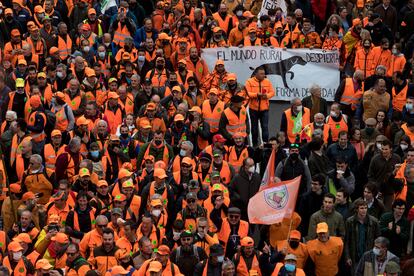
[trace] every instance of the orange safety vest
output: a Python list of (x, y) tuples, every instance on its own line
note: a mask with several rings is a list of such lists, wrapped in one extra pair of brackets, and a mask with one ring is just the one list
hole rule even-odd
[(229, 29), (229, 25), (231, 17), (232, 16), (226, 15), (226, 18), (223, 20), (219, 14), (218, 12), (212, 14), (213, 18), (218, 22), (220, 28), (226, 33), (228, 33)]
[(239, 156), (237, 156), (236, 148), (235, 146), (231, 146), (229, 149), (228, 154), (228, 158), (227, 160), (230, 165), (232, 165), (235, 170), (236, 175), (239, 171), (242, 165), (244, 160), (249, 156), (248, 153), (247, 147), (244, 148), (241, 152)]
[(24, 263), (23, 258), (20, 259), (16, 266), (14, 270), (13, 271), (8, 256), (6, 256), (3, 261), (3, 266), (7, 267), (11, 275), (18, 276), (26, 276), (27, 274), (27, 269)]
[[(226, 219), (223, 219), (222, 225), (219, 232), (218, 233), (218, 237), (223, 246), (225, 250), (231, 231), (230, 225), (228, 221), (228, 218), (224, 218)], [(241, 239), (247, 236), (248, 236), (249, 227), (249, 223), (247, 221), (241, 220), (240, 221), (239, 226), (238, 233), (237, 233), (240, 238)]]
[(31, 45), (32, 49), (32, 54), (33, 56), (38, 55), (43, 55), (44, 51), (44, 46), (46, 46), (42, 43), (42, 39), (43, 38), (39, 37), (39, 40), (35, 41), (29, 36), (30, 37), (27, 37), (26, 41)]
[(69, 124), (66, 114), (65, 110), (66, 110), (65, 106), (61, 106), (63, 107), (58, 111), (56, 111), (55, 107), (52, 107), (51, 111), (55, 113), (56, 114), (56, 118), (55, 129), (57, 129), (63, 132), (65, 132)]
[(340, 103), (346, 105), (351, 105), (352, 110), (355, 110), (357, 105), (362, 97), (364, 88), (363, 84), (361, 88), (356, 91), (355, 92), (353, 81), (353, 79), (349, 77), (345, 79), (345, 88), (340, 100)]
[[(175, 172), (179, 172), (181, 168), (181, 159), (179, 155), (178, 155), (174, 158), (172, 166), (172, 171)], [(191, 158), (192, 162), (192, 165), (193, 169), (196, 168), (197, 162), (196, 164), (196, 160), (192, 159)]]
[[(38, 143), (39, 142), (43, 141), (46, 137), (46, 135), (43, 130), (41, 133), (31, 133), (30, 136), (31, 136), (33, 141)], [(29, 117), (28, 123), (27, 125), (33, 127), (35, 122), (35, 116), (36, 116), (38, 112), (36, 111), (34, 112), (32, 112)], [(44, 121), (43, 125), (45, 128), (47, 121), (47, 119), (45, 113), (41, 112), (39, 112), (41, 116), (42, 116)]]
[(18, 141), (19, 137), (15, 134), (12, 139), (11, 149), (10, 158), (10, 165), (11, 167), (16, 159), (17, 152), (20, 147), (20, 144), (26, 136), (22, 137), (20, 140), (20, 142)]
[[(167, 164), (168, 166), (170, 156), (169, 155), (169, 151), (167, 146), (165, 144), (164, 146), (163, 155), (163, 159), (162, 159), (166, 166)], [(149, 156), (150, 148), (151, 144), (149, 144), (144, 154), (144, 157), (142, 162), (141, 164), (141, 168), (144, 165), (145, 161), (145, 159)], [(156, 161), (158, 161), (157, 159)]]
[(344, 116), (342, 115), (341, 121), (340, 122), (336, 122), (331, 118), (333, 117), (329, 116), (327, 124), (328, 124), (331, 132), (332, 141), (335, 142), (339, 139), (338, 138), (339, 132), (344, 131), (348, 131), (348, 126)]
[(106, 103), (106, 106), (104, 114), (106, 116), (109, 128), (110, 128), (110, 134), (116, 134), (117, 128), (120, 124), (122, 124), (123, 117), (122, 116), (122, 108), (119, 106), (117, 109), (115, 113), (112, 111), (108, 109), (108, 105)]
[[(79, 218), (78, 213), (74, 210), (73, 224), (74, 230), (79, 231), (80, 231)], [(95, 208), (92, 208), (89, 212), (90, 219), (92, 228), (93, 230), (95, 227), (95, 212), (96, 212)]]
[[(162, 235), (161, 230), (157, 229), (153, 224), (152, 230), (149, 236), (147, 237), (149, 238), (151, 242), (152, 248), (158, 248), (159, 245), (161, 245), (162, 237), (161, 237)], [(137, 240), (139, 240), (144, 236), (142, 232), (141, 231), (141, 224), (136, 231)], [(157, 231), (159, 231), (159, 238), (158, 240)]]
[(211, 110), (211, 106), (209, 102), (209, 100), (205, 100), (202, 105), (202, 113), (204, 121), (208, 123), (210, 127), (210, 133), (214, 133), (218, 132), (219, 128), (219, 123), (221, 115), (225, 107), (224, 102), (220, 101), (217, 102), (213, 110)]
[[(180, 185), (181, 177), (181, 172), (179, 171), (174, 171), (173, 173), (173, 177), (177, 185)], [(190, 172), (192, 173), (192, 179), (198, 180), (198, 174), (194, 171)]]
[(133, 195), (132, 201), (131, 202), (129, 206), (127, 206), (128, 211), (127, 212), (126, 219), (132, 219), (132, 216), (129, 214), (130, 210), (134, 213), (133, 214), (137, 220), (139, 217), (139, 212), (141, 204), (141, 197), (137, 195)]
[(402, 125), (401, 128), (402, 129), (404, 130), (405, 135), (409, 136), (412, 142), (413, 140), (414, 142), (414, 132), (411, 132), (408, 128), (406, 123)]
[[(280, 269), (284, 266), (284, 263), (277, 263), (275, 268), (272, 274), (270, 275), (273, 276), (278, 276), (279, 274)], [(297, 267), (295, 271), (295, 276), (306, 276), (306, 275), (303, 270), (303, 269)]]
[(39, 253), (35, 250), (33, 251), (25, 257), (32, 263), (32, 264), (34, 267), (37, 261), (40, 256), (40, 253)]
[[(296, 133), (293, 133), (294, 121), (292, 118), (292, 115), (291, 108), (288, 109), (284, 111), (286, 117), (287, 123), (287, 133), (288, 139), (290, 142), (291, 143), (295, 143), (297, 134), (298, 135), (300, 135), (300, 132)], [(301, 130), (307, 125), (310, 123), (310, 111), (308, 108), (304, 107), (303, 108), (302, 119)]]
[(15, 163), (16, 161), (16, 173), (18, 177), (19, 181), (22, 180), (25, 169), (24, 162), (24, 160), (21, 154), (16, 154), (16, 158)]
[(124, 109), (126, 114), (133, 114), (134, 112), (134, 102), (133, 95), (130, 93), (129, 92), (126, 98), (125, 103), (119, 98), (118, 102), (120, 106)]
[(249, 36), (246, 36), (244, 39), (243, 45), (246, 46), (261, 46), (261, 42), (260, 38), (257, 37), (255, 41), (254, 40), (253, 44)]
[[(12, 110), (13, 107), (14, 97), (16, 93), (16, 91), (11, 91), (13, 92), (9, 92), (9, 99), (8, 106), (8, 110)], [(25, 102), (26, 101), (29, 99), (29, 96), (27, 92), (25, 92), (26, 96)]]
[[(154, 180), (150, 185), (149, 193), (147, 201), (147, 209), (149, 210), (151, 199), (151, 198), (155, 193), (155, 188), (154, 184), (155, 182)], [(164, 191), (161, 196), (163, 203), (164, 207), (167, 206), (168, 202), (168, 187), (166, 186), (164, 190)]]
[(65, 39), (63, 38), (59, 35), (58, 38), (58, 46), (59, 56), (61, 60), (66, 60), (71, 53), (72, 51), (72, 41), (68, 34)]
[(390, 64), (390, 68), (388, 69), (387, 76), (391, 77), (394, 73), (399, 71), (402, 72), (404, 68), (406, 61), (406, 60), (403, 54), (398, 56), (392, 55), (391, 61)]
[(71, 108), (74, 111), (78, 110), (80, 106), (82, 100), (83, 94), (75, 96), (72, 100), (68, 94), (66, 94), (65, 101)]
[(236, 268), (237, 274), (239, 276), (247, 276), (251, 275), (249, 273), (250, 270), (254, 270), (258, 272), (258, 275), (262, 275), (261, 272), (259, 265), (259, 262), (255, 253), (253, 259), (250, 269), (248, 268), (243, 256), (241, 254), (237, 253), (235, 254), (240, 256), (236, 256), (236, 259), (239, 258), (239, 262)]
[(407, 94), (408, 88), (408, 82), (405, 87), (397, 94), (394, 86), (392, 89), (392, 103), (393, 109), (398, 111), (402, 112), (403, 108), (406, 103)]
[(65, 147), (64, 145), (60, 147), (56, 152), (52, 145), (53, 144), (48, 143), (50, 144), (46, 144), (43, 149), (43, 154), (45, 158), (45, 162), (46, 168), (50, 169), (54, 171), (55, 169), (56, 160), (57, 156), (65, 151)]
[(246, 126), (246, 116), (247, 118), (246, 110), (244, 106), (242, 106), (239, 117), (229, 108), (224, 109), (224, 113), (228, 120), (228, 124), (226, 125), (226, 129), (232, 137), (235, 133), (239, 132), (243, 133), (247, 135)]
[(128, 37), (131, 37), (131, 35), (126, 25), (125, 24), (122, 28), (121, 23), (118, 23), (118, 28), (115, 30), (113, 38), (113, 42), (121, 47), (123, 47), (125, 43), (125, 39)]

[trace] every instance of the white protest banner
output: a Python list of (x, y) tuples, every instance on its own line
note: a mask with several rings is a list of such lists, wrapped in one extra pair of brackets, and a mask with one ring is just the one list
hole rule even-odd
[(274, 9), (279, 6), (282, 10), (285, 15), (287, 10), (285, 0), (263, 0), (261, 10), (260, 10), (258, 18), (262, 15), (267, 15), (269, 10)]
[(202, 49), (202, 57), (206, 62), (211, 72), (213, 70), (217, 59), (224, 60), (226, 71), (234, 73), (238, 76), (238, 82), (244, 84), (247, 79), (251, 77), (254, 72), (258, 67), (264, 68), (268, 79), (272, 81), (276, 94), (272, 100), (278, 100), (289, 101), (296, 97), (303, 98), (309, 95), (309, 87), (313, 84), (318, 84), (322, 89), (322, 97), (329, 101), (333, 101), (336, 90), (338, 88), (340, 79), (339, 64), (339, 56), (337, 51), (325, 51), (318, 49), (290, 49), (284, 50), (280, 48), (276, 48), (257, 46), (251, 46), (240, 48), (236, 47), (208, 48)]

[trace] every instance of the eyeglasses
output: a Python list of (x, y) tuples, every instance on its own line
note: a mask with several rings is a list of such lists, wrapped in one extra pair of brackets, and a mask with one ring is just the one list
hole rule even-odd
[(189, 199), (188, 198), (187, 203), (192, 204), (190, 203), (194, 203), (197, 201), (194, 199)]
[(181, 240), (185, 242), (188, 241), (192, 241), (192, 238), (188, 237), (186, 238), (181, 238)]

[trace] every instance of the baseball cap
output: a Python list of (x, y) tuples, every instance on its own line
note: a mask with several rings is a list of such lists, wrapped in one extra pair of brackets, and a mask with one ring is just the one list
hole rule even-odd
[(81, 168), (79, 171), (79, 176), (82, 177), (86, 176), (90, 176), (90, 173), (88, 169), (86, 168)]
[(223, 143), (227, 141), (226, 140), (221, 134), (215, 134), (212, 139), (213, 143), (219, 142)]
[(156, 104), (151, 102), (147, 104), (146, 109), (146, 110), (151, 111), (156, 109)]
[(182, 90), (180, 86), (178, 85), (174, 86), (171, 90), (172, 91), (177, 91), (182, 92)]
[(146, 128), (152, 128), (151, 124), (150, 123), (147, 119), (142, 119), (144, 120), (140, 120), (140, 127), (145, 129)]
[(290, 260), (292, 260), (297, 261), (297, 257), (293, 254), (287, 254), (285, 258), (285, 261)]
[(88, 125), (91, 121), (88, 119), (87, 119), (83, 116), (79, 117), (76, 121), (76, 125), (79, 126), (84, 125)]
[(125, 169), (121, 168), (118, 173), (118, 179), (121, 179), (126, 177), (130, 177), (133, 173), (134, 172), (131, 172)]
[(222, 245), (217, 243), (218, 244), (215, 244), (211, 245), (209, 249), (210, 251), (210, 256), (212, 257), (216, 256), (220, 256), (224, 255), (224, 249)]
[(240, 245), (243, 246), (254, 246), (254, 241), (251, 237), (247, 236), (245, 237), (243, 237), (240, 242)]
[(212, 192), (215, 191), (223, 191), (223, 188), (221, 184), (214, 184), (212, 188)]
[(181, 238), (193, 237), (193, 235), (191, 231), (187, 230), (183, 231), (182, 231), (180, 235), (180, 239)]
[(243, 17), (249, 18), (253, 18), (254, 16), (250, 11), (246, 11), (244, 12), (243, 13)]
[(291, 232), (290, 230), (290, 236), (289, 234), (290, 239), (295, 239), (300, 240), (301, 238), (301, 234), (300, 232), (296, 230), (292, 230)]
[(218, 27), (214, 27), (213, 30), (213, 32), (216, 33), (222, 31), (222, 29), (221, 28), (217, 26)]
[(160, 168), (155, 168), (154, 171), (154, 177), (156, 177), (162, 179), (166, 178), (167, 176), (164, 169)]
[(184, 121), (185, 118), (184, 117), (182, 114), (176, 114), (174, 117), (174, 122), (180, 121)]
[(209, 153), (203, 152), (199, 155), (199, 159), (202, 160), (202, 159), (206, 160), (210, 162), (212, 161), (212, 157)]
[(20, 88), (24, 87), (25, 83), (24, 79), (21, 78), (17, 78), (15, 82), (15, 86)]
[(115, 208), (111, 209), (111, 214), (117, 214), (122, 216), (123, 214), (122, 209), (120, 208)]
[(186, 199), (197, 199), (197, 195), (193, 192), (190, 192), (186, 194)]
[(21, 233), (18, 235), (14, 238), (13, 237), (13, 241), (22, 242), (28, 244), (32, 243), (32, 241), (29, 234), (25, 233)]
[(122, 259), (128, 256), (129, 254), (129, 253), (125, 248), (121, 248), (117, 250), (116, 250), (115, 254), (115, 258), (118, 260)]
[(164, 33), (160, 33), (158, 37), (158, 39), (163, 40), (171, 40), (172, 38), (167, 34), (163, 32)]
[(130, 187), (134, 188), (134, 183), (130, 180), (128, 180), (122, 183), (122, 188), (130, 188)]
[(54, 46), (49, 49), (49, 54), (52, 55), (59, 52), (59, 48), (58, 48)]
[(185, 64), (186, 66), (187, 63), (185, 59), (182, 59), (178, 61), (178, 63)]
[(220, 59), (218, 59), (215, 64), (215, 66), (222, 65), (224, 65), (224, 61)]
[(21, 193), (21, 185), (16, 183), (14, 183), (9, 185), (11, 194), (12, 193), (17, 193), (15, 194)]
[(53, 267), (49, 262), (47, 259), (41, 259), (36, 262), (36, 267), (35, 265), (36, 270), (43, 269), (47, 270), (53, 268)]
[(27, 61), (23, 58), (19, 58), (21, 59), (18, 59), (18, 65), (27, 65)]
[(156, 261), (151, 261), (148, 267), (148, 272), (160, 272), (162, 269), (162, 264), (160, 262)]
[(255, 27), (250, 27), (249, 26), (248, 33), (256, 33), (257, 31)]
[(223, 153), (221, 150), (215, 149), (213, 152), (213, 157), (218, 157), (224, 154)]
[(96, 10), (93, 8), (89, 8), (88, 13), (88, 15), (95, 14), (96, 16)]
[(48, 224), (52, 224), (54, 223), (58, 224), (60, 222), (60, 218), (57, 214), (53, 214), (49, 216), (48, 219)]
[(97, 187), (108, 186), (109, 186), (106, 180), (99, 180), (96, 185)]
[(22, 251), (23, 249), (19, 242), (15, 241), (13, 241), (9, 243), (8, 248), (7, 246), (8, 251), (14, 251), (12, 252)]
[(227, 76), (227, 80), (229, 81), (232, 80), (236, 80), (237, 79), (237, 75), (233, 73), (229, 73)]
[(189, 181), (188, 186), (190, 188), (198, 188), (200, 186), (198, 181), (194, 179), (193, 179)]
[(23, 201), (35, 199), (36, 197), (36, 196), (33, 192), (29, 191), (29, 192), (24, 193), (22, 197), (22, 199)]
[(150, 160), (150, 161), (154, 162), (155, 160), (154, 156), (150, 155), (146, 155), (148, 156), (144, 156), (144, 161)]
[(65, 100), (66, 97), (65, 94), (59, 91), (55, 93), (55, 97), (62, 99), (60, 100)]
[(118, 80), (117, 79), (112, 77), (112, 79), (111, 77), (108, 81), (108, 85), (109, 84), (113, 82), (118, 82)]
[(123, 194), (119, 194), (114, 197), (114, 201), (119, 201), (121, 202), (126, 200), (127, 199), (125, 195)]
[(91, 26), (88, 24), (84, 24), (81, 26), (81, 30), (87, 31), (91, 30)]
[(109, 92), (108, 94), (108, 98), (111, 99), (118, 99), (119, 97), (119, 95), (115, 92)]
[(42, 71), (43, 72), (38, 72), (37, 77), (38, 78), (46, 78), (46, 73)]
[(325, 222), (320, 222), (322, 223), (318, 223), (317, 226), (316, 233), (327, 233), (329, 228), (328, 227), (327, 223)]
[(181, 161), (181, 164), (184, 164), (192, 166), (192, 159), (188, 157), (184, 157)]
[(218, 95), (219, 93), (218, 89), (216, 88), (211, 88), (208, 93), (209, 94), (213, 94)]
[(85, 73), (87, 77), (91, 77), (96, 76), (95, 70), (91, 68), (87, 67), (86, 69), (85, 67)]
[(241, 214), (241, 210), (239, 208), (235, 207), (230, 207), (228, 210), (228, 214)]
[(51, 132), (51, 137), (60, 136), (62, 136), (62, 134), (60, 130), (56, 129)]
[(51, 238), (51, 240), (56, 242), (59, 243), (64, 244), (69, 243), (69, 239), (67, 235), (61, 232), (58, 232), (56, 235)]
[(158, 206), (162, 206), (163, 204), (161, 200), (162, 199), (152, 199), (150, 204), (152, 204), (150, 205), (154, 207)]
[(164, 255), (168, 255), (170, 254), (170, 250), (168, 246), (166, 245), (160, 245), (156, 251), (157, 254)]
[(190, 112), (196, 112), (200, 114), (201, 114), (201, 108), (197, 106), (193, 106), (189, 111)]

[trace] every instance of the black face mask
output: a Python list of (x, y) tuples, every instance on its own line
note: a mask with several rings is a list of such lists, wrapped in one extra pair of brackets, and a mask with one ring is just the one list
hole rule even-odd
[(295, 161), (298, 160), (299, 156), (299, 154), (297, 153), (294, 153), (290, 154), (291, 159)]
[(187, 31), (183, 33), (184, 37), (187, 37), (189, 34), (189, 32)]
[(189, 113), (188, 117), (190, 121), (194, 121), (194, 115), (190, 114)]
[(172, 87), (178, 85), (178, 82), (176, 81), (170, 81), (170, 84)]
[(62, 105), (65, 104), (65, 101), (60, 99), (56, 99), (56, 101), (58, 105)]
[(299, 245), (299, 241), (290, 241), (289, 244), (291, 248), (296, 249)]
[(120, 135), (123, 139), (127, 139), (129, 136), (129, 134), (128, 133), (124, 133)]
[(161, 43), (164, 45), (169, 45), (169, 41), (166, 41), (166, 40)]
[(212, 203), (216, 203), (215, 202), (218, 197), (218, 195), (213, 195), (215, 196), (211, 196)]
[(177, 122), (176, 125), (176, 127), (180, 129), (183, 128), (184, 124), (183, 122)]
[(13, 16), (7, 16), (5, 17), (6, 21), (10, 21), (9, 22), (13, 20)]
[(162, 141), (158, 140), (156, 140), (154, 141), (155, 145), (160, 146), (162, 143)]
[(178, 71), (182, 72), (186, 70), (186, 67), (184, 66), (179, 66), (178, 69)]
[(227, 12), (219, 12), (220, 16), (225, 17), (227, 14)]
[(229, 88), (233, 90), (237, 88), (237, 83), (233, 83), (235, 84), (229, 84)]
[(196, 89), (196, 86), (189, 86), (188, 90), (193, 91)]
[(159, 70), (163, 70), (164, 69), (164, 65), (162, 64), (156, 64), (156, 68)]
[(170, 29), (165, 29), (162, 31), (168, 34), (170, 33)]

